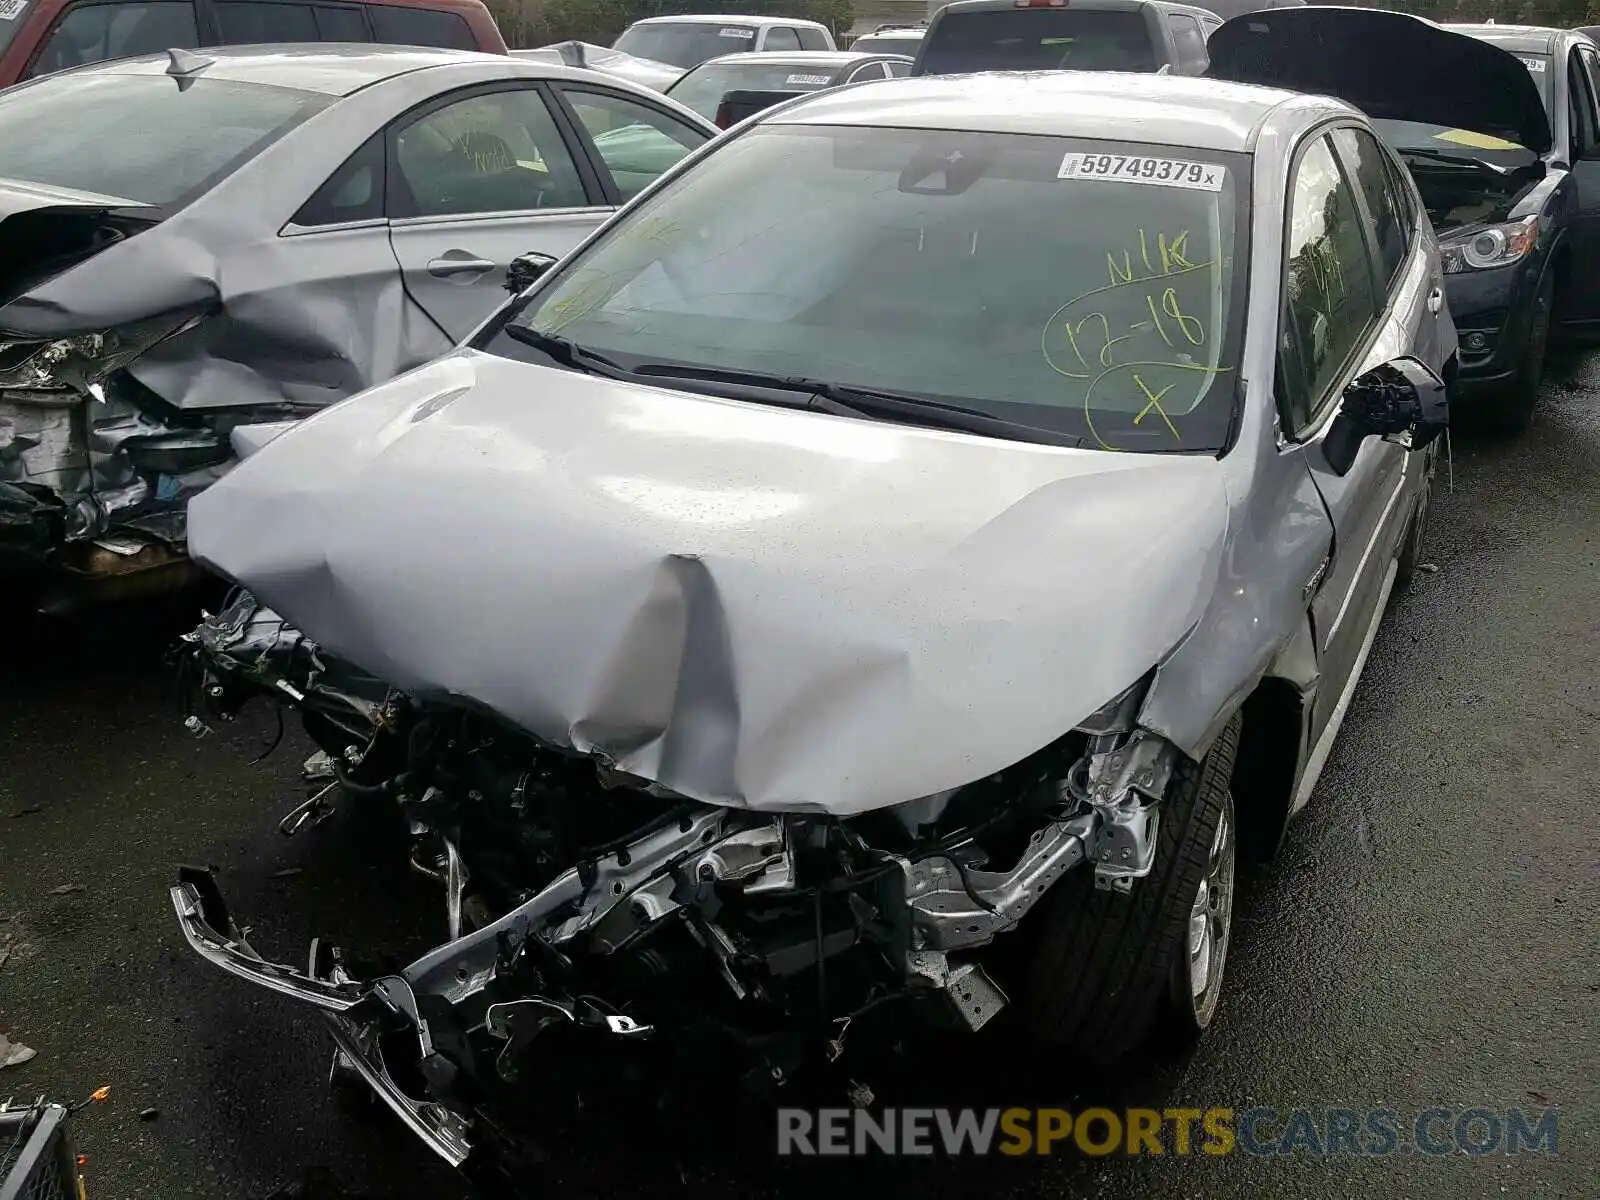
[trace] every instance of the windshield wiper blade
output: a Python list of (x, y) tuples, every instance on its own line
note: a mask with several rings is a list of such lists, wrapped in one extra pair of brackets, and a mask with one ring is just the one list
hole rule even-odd
[(565, 338), (533, 329), (525, 325), (507, 324), (503, 331), (514, 340), (538, 350), (570, 369), (620, 380), (637, 379), (636, 375), (611, 359)]
[(1402, 148), (1398, 150), (1402, 157), (1414, 157), (1436, 162), (1476, 169), (1485, 169), (1500, 175), (1510, 174), (1510, 168), (1471, 155), (1439, 150), (1431, 148)]
[(804, 407), (839, 415), (901, 421), (1035, 444), (1082, 446), (1083, 438), (1059, 431), (1022, 424), (981, 411), (911, 393), (861, 387), (796, 376), (673, 364), (642, 364), (636, 371), (640, 375), (809, 394), (813, 398)]

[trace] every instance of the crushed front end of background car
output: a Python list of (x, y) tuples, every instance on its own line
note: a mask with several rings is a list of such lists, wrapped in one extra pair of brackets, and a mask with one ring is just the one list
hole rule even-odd
[(406, 695), (327, 651), (242, 590), (188, 638), (184, 663), (198, 704), (189, 725), (230, 718), (250, 699), (267, 696), (296, 709), (320, 750), (309, 767), (318, 791), (282, 821), (288, 834), (320, 821), (335, 802), (398, 804), (412, 835), (412, 866), (443, 884), (445, 940), (400, 971), (365, 975), (346, 952), (315, 942), (306, 970), (265, 960), (249, 945), (208, 872), (186, 869), (170, 894), (186, 939), (199, 954), (226, 971), (322, 1010), (336, 1043), (339, 1069), (359, 1077), (434, 1151), (454, 1165), (497, 1153), (504, 1127), (484, 1115), (551, 1084), (540, 1055), (563, 1035), (681, 1063), (734, 1063), (748, 1086), (766, 1090), (811, 1064), (836, 1060), (912, 1018), (922, 1025), (977, 1032), (1008, 1005), (989, 958), (1060, 880), (1072, 878), (1080, 889), (1126, 891), (1151, 868), (1162, 797), (1179, 752), (1135, 723), (1148, 675), (1054, 742), (1011, 767), (959, 788), (858, 815), (755, 811), (688, 800), (606, 761), (533, 737), (480, 708)]

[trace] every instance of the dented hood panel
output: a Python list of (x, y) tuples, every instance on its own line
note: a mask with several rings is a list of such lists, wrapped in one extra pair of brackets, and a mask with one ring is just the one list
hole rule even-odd
[(1229, 19), (1208, 40), (1209, 77), (1338, 97), (1377, 119), (1404, 120), (1498, 135), (1542, 154), (1552, 147), (1551, 127), (1539, 90), (1519, 58), (1497, 47), (1407, 14), (1369, 9), (1311, 6), (1264, 10)]
[(190, 552), (243, 585), (328, 649), (413, 694), (456, 697), (485, 706), (528, 731), (705, 802), (773, 811), (863, 812), (964, 784), (1015, 762), (1059, 737), (1159, 661), (1197, 621), (1214, 587), (1227, 520), (1221, 463), (1208, 457), (1119, 454), (1038, 446), (693, 396), (517, 363), (467, 350), (339, 404), (272, 440), (190, 505)]

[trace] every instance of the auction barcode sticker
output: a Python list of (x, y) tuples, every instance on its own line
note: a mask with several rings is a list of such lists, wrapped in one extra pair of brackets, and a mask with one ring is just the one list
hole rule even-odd
[(748, 28), (730, 27), (726, 27), (719, 30), (719, 37), (728, 38), (749, 39), (754, 38), (755, 34), (754, 30)]
[(19, 17), (26, 9), (29, 0), (0, 0), (0, 20), (12, 21)]
[(1546, 69), (1545, 59), (1532, 57), (1525, 57), (1520, 60), (1530, 72), (1539, 73), (1544, 73)]
[(814, 74), (790, 74), (784, 82), (788, 85), (807, 85), (826, 86), (830, 81), (830, 76)]
[(1224, 165), (1154, 157), (1111, 154), (1069, 153), (1064, 156), (1058, 174), (1058, 179), (1100, 180), (1219, 192), (1227, 178)]

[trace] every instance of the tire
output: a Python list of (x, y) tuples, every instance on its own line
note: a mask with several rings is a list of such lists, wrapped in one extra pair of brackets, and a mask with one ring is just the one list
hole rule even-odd
[[(1242, 721), (1236, 714), (1202, 762), (1184, 760), (1174, 775), (1161, 806), (1153, 871), (1128, 893), (1096, 890), (1089, 867), (1070, 873), (1046, 897), (1036, 953), (1028, 971), (1024, 992), (1025, 1019), (1033, 1037), (1100, 1064), (1118, 1060), (1159, 1034), (1178, 1045), (1192, 1042), (1210, 1023), (1216, 1011), (1228, 944), (1238, 834), (1230, 788)], [(1227, 844), (1227, 879), (1221, 888), (1220, 939), (1202, 998), (1195, 999), (1188, 986), (1192, 976), (1188, 952), (1192, 909), (1210, 875), (1218, 832)]]
[(1484, 416), (1492, 429), (1507, 436), (1523, 433), (1531, 423), (1543, 381), (1546, 355), (1553, 318), (1555, 273), (1548, 269), (1536, 296), (1528, 340), (1514, 378), (1504, 389), (1490, 399), (1484, 410)]

